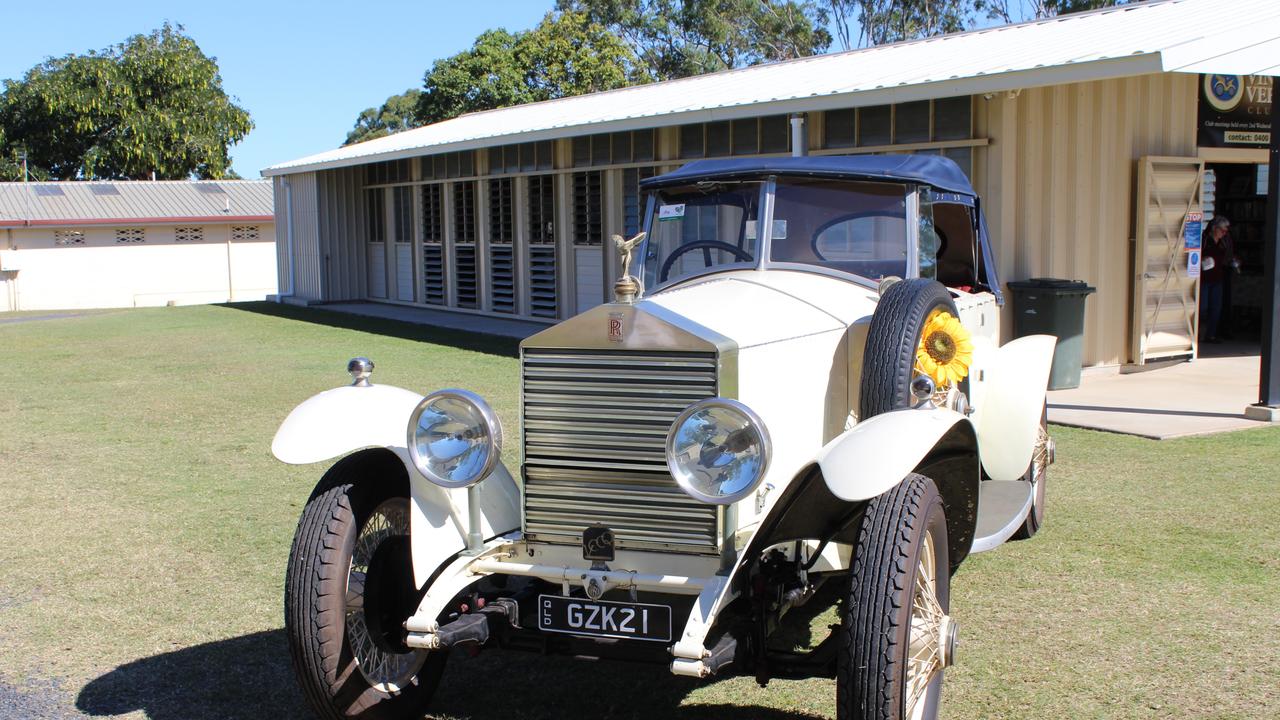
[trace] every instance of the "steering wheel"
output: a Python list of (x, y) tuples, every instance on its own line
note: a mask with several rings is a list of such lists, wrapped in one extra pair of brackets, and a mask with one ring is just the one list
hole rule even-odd
[(697, 241), (677, 247), (667, 258), (662, 265), (659, 273), (658, 282), (665, 282), (676, 259), (690, 251), (699, 249), (703, 250), (705, 266), (709, 268), (712, 264), (710, 250), (720, 250), (731, 253), (737, 260), (747, 262), (753, 259), (751, 254), (742, 249), (728, 243), (719, 241)]

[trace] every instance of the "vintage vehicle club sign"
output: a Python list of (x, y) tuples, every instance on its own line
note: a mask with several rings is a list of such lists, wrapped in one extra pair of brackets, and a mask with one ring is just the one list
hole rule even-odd
[(1254, 147), (1269, 145), (1274, 77), (1267, 76), (1206, 74), (1201, 76), (1198, 116), (1198, 145), (1204, 147)]

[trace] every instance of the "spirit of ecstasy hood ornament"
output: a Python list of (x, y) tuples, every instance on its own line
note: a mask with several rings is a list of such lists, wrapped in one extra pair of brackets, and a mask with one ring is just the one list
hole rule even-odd
[(612, 238), (621, 258), (621, 276), (614, 284), (615, 301), (621, 303), (633, 303), (643, 291), (643, 286), (640, 279), (630, 274), (630, 268), (633, 250), (646, 238), (646, 232), (641, 232), (630, 239), (625, 239), (621, 236), (614, 234)]

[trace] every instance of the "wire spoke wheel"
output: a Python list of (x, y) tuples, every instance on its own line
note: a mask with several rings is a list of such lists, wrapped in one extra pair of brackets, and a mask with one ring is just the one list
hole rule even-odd
[(956, 626), (948, 614), (950, 573), (946, 519), (942, 500), (932, 479), (913, 473), (891, 490), (869, 502), (861, 527), (851, 569), (850, 595), (845, 607), (837, 666), (837, 717), (841, 720), (869, 719), (880, 720), (929, 720), (937, 717), (944, 671), (953, 661)]
[(403, 623), (415, 611), (422, 596), (413, 579), (410, 536), (408, 484), (401, 461), (389, 452), (369, 451), (348, 456), (335, 465), (317, 485), (299, 520), (286, 573), (285, 622), (293, 667), (308, 705), (322, 720), (419, 720), (438, 685), (449, 654), (409, 648)]
[(913, 596), (906, 684), (907, 691), (904, 703), (904, 715), (913, 719), (923, 718), (926, 703), (922, 702), (931, 683), (947, 664), (948, 635), (954, 624), (940, 604), (937, 593), (937, 567), (933, 537), (926, 533), (917, 565)]
[[(386, 577), (397, 570), (403, 575), (404, 567), (390, 568), (384, 555), (395, 554), (406, 560), (408, 556), (391, 548), (404, 544), (409, 532), (407, 501), (403, 498), (394, 498), (384, 502), (373, 511), (360, 530), (351, 559), (347, 587), (346, 632), (359, 670), (372, 687), (390, 693), (399, 692), (416, 674), (425, 659), (426, 651), (409, 649), (388, 636), (399, 635), (398, 628), (387, 628), (383, 618), (372, 618), (371, 614), (378, 610), (365, 600), (376, 588), (395, 583), (395, 578)], [(383, 588), (376, 596), (381, 603), (394, 602)]]

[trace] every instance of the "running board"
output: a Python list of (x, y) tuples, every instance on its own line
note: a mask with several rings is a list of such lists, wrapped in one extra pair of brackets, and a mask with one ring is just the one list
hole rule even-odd
[(1003, 481), (987, 480), (980, 483), (978, 508), (975, 537), (969, 553), (977, 553), (990, 550), (1004, 543), (1021, 527), (1031, 507), (1033, 498), (1033, 488), (1031, 484), (1022, 480)]

